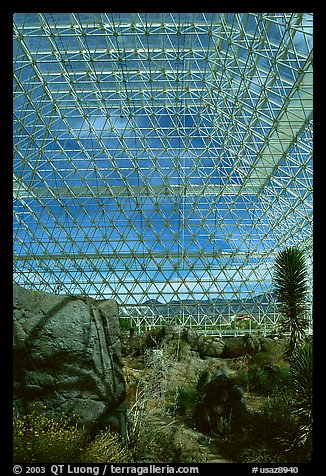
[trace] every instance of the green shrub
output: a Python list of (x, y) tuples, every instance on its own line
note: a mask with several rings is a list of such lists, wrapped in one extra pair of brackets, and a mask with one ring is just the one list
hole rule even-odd
[(269, 376), (265, 370), (256, 364), (252, 364), (248, 371), (248, 376), (250, 388), (250, 391), (263, 395), (269, 393), (270, 389), (270, 381)]
[(293, 400), (291, 397), (291, 392), (277, 392), (277, 391), (268, 396), (258, 414), (257, 426), (259, 426), (258, 432), (270, 446), (274, 446), (275, 442), (280, 435), (289, 433), (293, 429), (294, 421), (291, 411)]
[(152, 408), (153, 401), (149, 399), (145, 388), (137, 392), (135, 404), (128, 410), (128, 445), (129, 449), (132, 454), (134, 463), (148, 463), (152, 462), (161, 463), (168, 463), (191, 462), (200, 455), (194, 454), (189, 455), (187, 451), (187, 445), (182, 442), (177, 442), (174, 437), (178, 426), (175, 418), (171, 418), (171, 411), (175, 417), (176, 410), (176, 405), (179, 405), (178, 410), (180, 414), (184, 412), (191, 407), (187, 392), (182, 392), (181, 397), (177, 388), (174, 393), (175, 402), (168, 410), (162, 405)]
[(228, 434), (224, 441), (219, 442), (219, 447), (224, 457), (230, 459), (234, 462), (249, 463), (257, 463), (266, 462), (283, 463), (290, 462), (286, 450), (286, 446), (283, 440), (295, 429), (295, 420), (291, 414), (291, 399), (288, 394), (284, 393), (275, 393), (268, 397), (260, 411), (253, 413), (248, 420), (247, 424), (243, 430), (239, 432)]
[(246, 391), (260, 395), (270, 395), (277, 389), (289, 386), (291, 382), (291, 377), (288, 368), (282, 367), (284, 368), (279, 367), (272, 372), (269, 372), (267, 367), (264, 367), (254, 362), (246, 370), (242, 369), (233, 378), (236, 384), (240, 386)]
[(205, 395), (204, 390), (210, 376), (209, 372), (205, 369), (200, 372), (196, 384), (188, 387), (177, 387), (174, 392), (173, 398), (174, 406), (173, 410), (178, 414), (182, 416), (186, 416), (192, 419), (196, 422), (198, 412), (195, 411), (201, 404)]
[(302, 463), (309, 462), (312, 452), (312, 437), (309, 424), (309, 419), (303, 419), (296, 411), (298, 403), (292, 391), (287, 393), (279, 394), (272, 400), (267, 401), (262, 410), (261, 418), (268, 429), (262, 437), (267, 441), (270, 447), (282, 461), (292, 463)]
[(220, 449), (225, 457), (236, 462), (258, 463), (263, 462), (286, 463), (302, 463), (310, 461), (312, 452), (312, 348), (308, 345), (297, 347), (292, 355), (290, 362), (290, 367), (281, 367), (269, 374), (266, 368), (262, 368), (255, 364), (251, 364), (247, 371), (241, 370), (234, 378), (237, 384), (254, 393), (267, 396), (263, 405), (258, 412), (253, 412), (247, 423), (246, 427), (241, 431), (227, 435), (226, 440), (222, 441)]
[(250, 382), (248, 370), (240, 369), (236, 374), (232, 379), (233, 379), (234, 383), (242, 388), (246, 391), (249, 391), (250, 387)]
[(131, 320), (130, 319), (122, 318), (120, 316), (119, 321), (120, 329), (122, 333), (130, 333), (131, 324)]
[(184, 388), (186, 387), (178, 387), (175, 391), (173, 398), (174, 402), (174, 409), (177, 414), (190, 417), (192, 413), (195, 403), (197, 399), (197, 392), (196, 388), (192, 387)]

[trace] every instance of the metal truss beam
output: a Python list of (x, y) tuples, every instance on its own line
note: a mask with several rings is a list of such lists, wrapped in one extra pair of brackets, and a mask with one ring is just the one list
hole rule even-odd
[[(13, 257), (15, 261), (31, 261), (35, 260), (46, 261), (52, 261), (94, 259), (101, 260), (119, 259), (123, 260), (130, 259), (140, 260), (165, 258), (169, 259), (179, 259), (182, 257), (182, 253), (169, 251), (163, 252), (122, 252), (94, 254), (60, 254), (46, 255), (42, 254), (32, 255), (21, 255)], [(270, 253), (266, 251), (242, 252), (241, 251), (235, 252), (227, 252), (219, 250), (212, 252), (203, 251), (201, 252), (196, 252), (188, 251), (183, 254), (184, 258), (216, 258), (246, 258), (244, 259), (266, 258), (270, 257)]]
[(307, 68), (303, 70), (292, 90), (292, 94), (289, 97), (288, 101), (285, 101), (281, 111), (270, 132), (265, 139), (264, 144), (244, 183), (244, 187), (252, 187), (256, 190), (261, 190), (272, 176), (281, 160), (283, 160), (287, 152), (294, 143), (301, 130), (307, 125), (311, 119), (313, 111), (313, 89), (312, 56), (307, 61)]
[(127, 197), (134, 196), (139, 197), (172, 196), (177, 197), (215, 195), (213, 196), (226, 195), (237, 195), (241, 194), (254, 195), (255, 191), (251, 186), (246, 190), (243, 186), (237, 185), (211, 185), (213, 184), (193, 185), (188, 184), (182, 185), (162, 185), (134, 186), (130, 185), (122, 186), (98, 186), (94, 187), (86, 186), (55, 187), (29, 187), (21, 180), (15, 178), (13, 186), (14, 199), (21, 200), (32, 198), (37, 200), (41, 198), (43, 199), (57, 197), (63, 198), (110, 197)]

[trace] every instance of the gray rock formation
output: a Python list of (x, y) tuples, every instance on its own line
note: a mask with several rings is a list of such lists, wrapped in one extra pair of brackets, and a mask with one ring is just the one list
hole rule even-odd
[(193, 329), (185, 327), (176, 327), (178, 326), (168, 328), (167, 332), (178, 334), (187, 342), (194, 351), (198, 352), (201, 357), (210, 357), (233, 358), (248, 354), (254, 354), (261, 351), (261, 339), (256, 336), (248, 334), (243, 336), (223, 338), (205, 338)]
[(218, 338), (206, 339), (193, 329), (185, 327), (181, 328), (181, 335), (184, 340), (189, 343), (190, 347), (195, 351), (202, 357), (219, 357), (223, 354), (224, 348), (224, 341)]
[(203, 358), (236, 358), (244, 355), (265, 354), (272, 354), (276, 356), (280, 353), (283, 346), (282, 342), (266, 337), (249, 334), (240, 336), (224, 337), (203, 336), (198, 331), (193, 328), (184, 326), (172, 325), (152, 329), (145, 337), (142, 341), (134, 336), (130, 337), (128, 341), (124, 341), (124, 351), (127, 356), (129, 352), (135, 355), (141, 352), (141, 348), (159, 348), (163, 342), (170, 340), (179, 340), (181, 339), (189, 344), (191, 350), (197, 353)]
[(261, 351), (261, 341), (259, 337), (247, 334), (243, 336), (231, 337), (225, 339), (225, 344), (223, 353), (222, 357), (229, 358), (234, 358), (239, 357), (243, 355), (250, 354), (255, 354)]
[(125, 392), (125, 384), (121, 361), (120, 334), (117, 303), (112, 300), (99, 301), (81, 296), (65, 296), (30, 290), (14, 285), (13, 317), (14, 349), (14, 407), (20, 413), (25, 414), (34, 411), (45, 411), (51, 415), (64, 413), (76, 415), (86, 427), (95, 430), (106, 426), (110, 426), (124, 435), (126, 425)]
[(202, 338), (201, 339), (198, 344), (198, 352), (201, 357), (221, 357), (224, 351), (224, 348), (225, 344), (223, 340), (218, 338), (217, 338), (206, 340)]

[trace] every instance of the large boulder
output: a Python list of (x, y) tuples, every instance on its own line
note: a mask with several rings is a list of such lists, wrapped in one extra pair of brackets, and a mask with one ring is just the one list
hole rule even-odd
[(225, 344), (222, 358), (223, 357), (228, 358), (234, 358), (249, 354), (253, 355), (261, 351), (261, 342), (259, 337), (253, 335), (247, 334), (248, 335), (232, 337), (225, 339)]
[(120, 343), (120, 333), (117, 303), (113, 300), (97, 300), (81, 296), (70, 296), (56, 295), (39, 291), (32, 291), (14, 284), (13, 317), (14, 349), (14, 407), (18, 413), (23, 414), (39, 411), (44, 411), (51, 415), (60, 414), (75, 415), (88, 429), (98, 429), (108, 426), (124, 435), (126, 427), (125, 382), (122, 367)]
[(223, 339), (215, 338), (205, 339), (201, 337), (201, 338), (198, 339), (197, 344), (197, 350), (198, 352), (201, 357), (221, 357), (224, 351), (225, 341), (224, 343)]
[(260, 336), (261, 347), (261, 351), (257, 353), (255, 357), (255, 361), (261, 365), (268, 364), (273, 364), (278, 362), (283, 359), (287, 341), (286, 339), (280, 339), (276, 337), (273, 338), (269, 337), (264, 337)]
[(192, 350), (196, 351), (202, 357), (220, 357), (223, 353), (225, 344), (223, 339), (217, 338), (205, 338), (193, 329), (185, 327), (181, 328), (181, 334), (184, 340), (188, 342)]

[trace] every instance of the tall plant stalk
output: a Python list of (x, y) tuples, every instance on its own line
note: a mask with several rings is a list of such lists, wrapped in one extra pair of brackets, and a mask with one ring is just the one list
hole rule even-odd
[(297, 345), (303, 342), (308, 324), (305, 314), (307, 309), (306, 300), (308, 285), (306, 273), (306, 268), (304, 252), (297, 247), (289, 247), (278, 253), (275, 263), (274, 276), (275, 290), (278, 303), (282, 318), (280, 325), (281, 332), (290, 333), (290, 342), (285, 354), (289, 359), (297, 346)]

